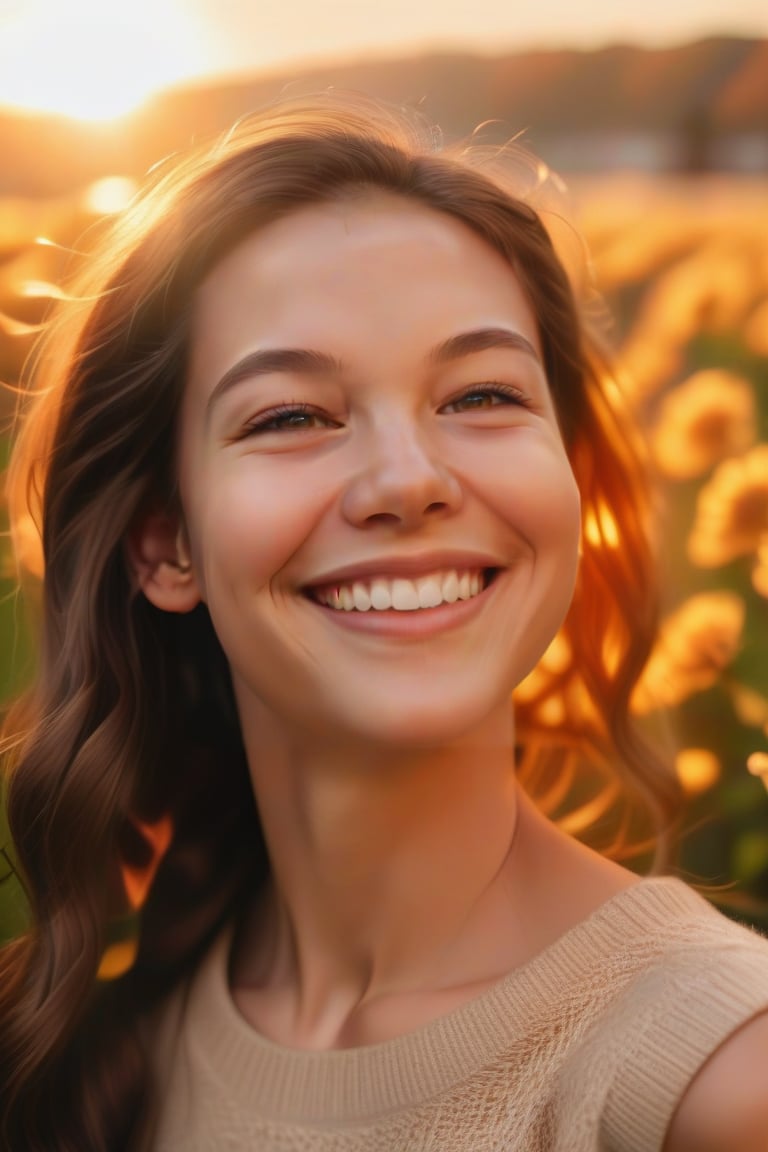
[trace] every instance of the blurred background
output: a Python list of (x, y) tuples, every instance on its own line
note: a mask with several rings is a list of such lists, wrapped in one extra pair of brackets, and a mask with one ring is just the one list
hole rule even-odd
[[(632, 9), (607, 1), (540, 0), (522, 12), (507, 0), (441, 0), (440, 5), (402, 0), (289, 0), (269, 5), (249, 0), (74, 0), (0, 0), (0, 470), (7, 457), (20, 372), (76, 252), (86, 251), (101, 221), (128, 204), (146, 170), (176, 150), (227, 128), (236, 119), (279, 95), (340, 86), (423, 108), (451, 140), (468, 135), (483, 122), (482, 139), (503, 142), (515, 135), (563, 178), (568, 211), (590, 246), (594, 276), (614, 318), (610, 334), (632, 410), (647, 432), (658, 483), (657, 531), (666, 616), (663, 631), (633, 705), (652, 727), (668, 714), (677, 752), (676, 769), (691, 800), (679, 858), (683, 876), (711, 887), (732, 913), (768, 928), (768, 797), (759, 770), (768, 760), (748, 756), (768, 750), (768, 9), (763, 0), (732, 0), (726, 17), (720, 0), (676, 4), (650, 0)], [(33, 672), (33, 657), (0, 505), (0, 711)], [(0, 807), (0, 940), (12, 936), (24, 922), (24, 901)]]

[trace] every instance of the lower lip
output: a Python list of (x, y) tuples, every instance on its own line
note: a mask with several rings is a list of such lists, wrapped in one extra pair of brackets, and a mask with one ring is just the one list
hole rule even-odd
[(499, 580), (498, 573), (491, 582), (477, 595), (467, 600), (458, 600), (451, 604), (446, 603), (433, 608), (404, 611), (389, 610), (349, 611), (334, 609), (313, 600), (308, 601), (342, 627), (357, 632), (389, 637), (421, 639), (461, 626), (482, 609)]

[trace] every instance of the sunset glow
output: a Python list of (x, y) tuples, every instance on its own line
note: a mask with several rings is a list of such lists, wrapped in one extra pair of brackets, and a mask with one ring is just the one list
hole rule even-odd
[(86, 120), (109, 120), (132, 111), (154, 92), (205, 70), (205, 36), (183, 0), (132, 0), (124, 4), (107, 4), (102, 0), (22, 0), (3, 13), (0, 35), (0, 104), (51, 112)]
[(414, 6), (411, 0), (388, 0), (383, 6), (370, 0), (287, 0), (277, 5), (257, 5), (247, 0), (0, 0), (0, 104), (57, 113), (85, 120), (109, 120), (132, 111), (154, 93), (187, 80), (289, 68), (298, 80), (306, 68), (321, 62), (442, 51), (497, 53), (531, 49), (594, 48), (618, 42), (658, 47), (721, 34), (749, 36), (768, 35), (768, 7), (763, 0), (731, 0), (726, 13), (721, 0), (697, 0), (697, 5), (671, 5), (665, 0), (647, 0), (641, 8), (616, 5), (614, 0), (590, 0), (584, 5), (567, 4), (564, 0), (543, 0), (525, 9), (502, 0), (446, 0)]

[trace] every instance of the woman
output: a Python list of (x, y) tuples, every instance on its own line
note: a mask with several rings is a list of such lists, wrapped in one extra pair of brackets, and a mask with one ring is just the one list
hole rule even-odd
[[(561, 265), (536, 211), (506, 190), (503, 163), (440, 152), (430, 133), (372, 105), (332, 98), (278, 107), (165, 173), (119, 226), (51, 335), (40, 365), (46, 388), (27, 418), (12, 472), (12, 507), (40, 517), (45, 568), (42, 652), (37, 686), (13, 722), (8, 812), (32, 902), (33, 930), (3, 954), (1, 1062), (4, 1141), (15, 1149), (619, 1149), (762, 1149), (768, 1118), (760, 1058), (768, 1049), (768, 945), (722, 918), (676, 880), (643, 880), (571, 839), (526, 799), (514, 763), (556, 790), (589, 763), (645, 802), (661, 833), (674, 812), (676, 791), (632, 730), (627, 704), (654, 635), (652, 576), (636, 454)], [(99, 979), (112, 926), (131, 902), (142, 907), (137, 959), (118, 980)], [(536, 668), (539, 683), (512, 716), (509, 694)]]

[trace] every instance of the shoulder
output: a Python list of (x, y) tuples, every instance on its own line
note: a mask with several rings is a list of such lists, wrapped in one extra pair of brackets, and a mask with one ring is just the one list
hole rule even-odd
[(729, 920), (678, 881), (658, 881), (630, 890), (630, 904), (622, 900), (622, 922), (634, 968), (612, 1007), (607, 1021), (614, 1057), (603, 1117), (608, 1146), (642, 1152), (651, 1148), (680, 1152), (768, 1152), (768, 942), (756, 932)]
[(719, 1047), (698, 1072), (684, 1094), (671, 1123), (664, 1146), (664, 1152), (765, 1152), (768, 1145), (768, 1010), (749, 1020)]

